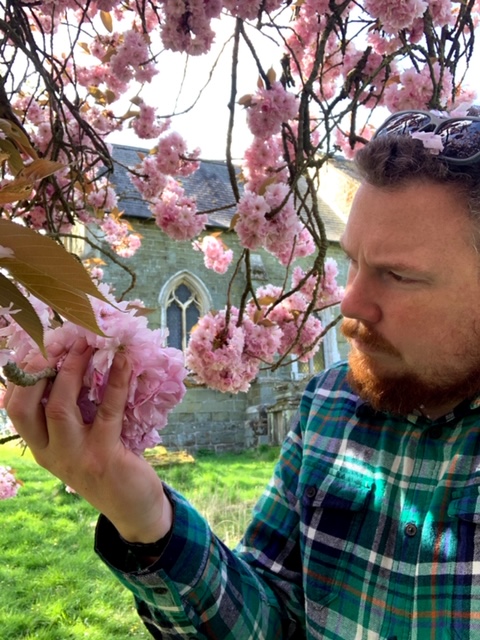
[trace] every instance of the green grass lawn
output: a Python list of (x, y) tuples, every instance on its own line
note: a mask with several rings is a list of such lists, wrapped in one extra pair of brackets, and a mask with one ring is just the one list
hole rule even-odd
[[(60, 482), (36, 465), (28, 451), (23, 456), (20, 447), (11, 444), (0, 446), (0, 464), (11, 466), (24, 483), (16, 498), (0, 501), (1, 520), (0, 533), (1, 558), (0, 565), (0, 640), (137, 640), (151, 638), (134, 612), (131, 595), (118, 584), (110, 572), (97, 558), (93, 551), (93, 534), (97, 516), (93, 508), (77, 496), (66, 493)], [(248, 521), (251, 508), (270, 477), (279, 448), (262, 448), (241, 454), (203, 455), (191, 460), (169, 464), (167, 455), (157, 458), (159, 475), (189, 498), (199, 511), (204, 514), (218, 535), (231, 547), (237, 542)]]

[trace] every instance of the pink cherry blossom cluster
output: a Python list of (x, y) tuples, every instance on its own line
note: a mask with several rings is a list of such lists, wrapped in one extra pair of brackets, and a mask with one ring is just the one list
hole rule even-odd
[(399, 76), (399, 83), (393, 83), (386, 87), (384, 93), (384, 102), (390, 111), (394, 112), (400, 110), (405, 110), (415, 108), (427, 108), (432, 95), (431, 71), (433, 71), (436, 80), (440, 85), (440, 93), (442, 101), (447, 101), (452, 92), (453, 82), (453, 75), (447, 70), (443, 71), (442, 77), (440, 77), (440, 69), (438, 61), (431, 64), (426, 64), (419, 70), (411, 68), (404, 70)]
[(220, 15), (222, 8), (222, 0), (209, 0), (205, 2), (201, 0), (164, 0), (164, 23), (161, 29), (161, 36), (165, 47), (174, 51), (181, 51), (193, 55), (200, 55), (206, 53), (211, 47), (215, 34), (210, 24), (212, 19)]
[(206, 267), (220, 274), (225, 274), (233, 259), (233, 251), (227, 247), (219, 237), (214, 235), (208, 235), (199, 241), (195, 241), (192, 243), (194, 250), (201, 251), (204, 256), (204, 263)]
[(117, 195), (112, 186), (103, 179), (95, 182), (94, 189), (87, 195), (86, 202), (89, 206), (97, 210), (114, 210), (118, 202)]
[[(318, 351), (320, 344), (320, 336), (323, 329), (321, 321), (313, 314), (307, 315), (308, 300), (305, 295), (299, 292), (294, 293), (282, 299), (283, 290), (280, 286), (268, 285), (257, 289), (257, 300), (261, 305), (261, 317), (275, 324), (282, 331), (282, 337), (279, 347), (279, 353), (297, 356), (300, 361), (308, 361)], [(252, 301), (249, 306), (249, 314), (255, 314), (256, 306)]]
[(287, 183), (288, 179), (288, 169), (284, 157), (284, 151), (282, 143), (281, 136), (273, 136), (268, 139), (255, 137), (245, 153), (242, 166), (242, 173), (246, 180), (245, 189), (254, 192), (258, 193), (262, 191), (265, 185), (274, 180), (281, 183)]
[[(317, 95), (322, 100), (329, 100), (335, 97), (341, 89), (349, 88), (351, 93), (358, 91), (359, 84), (363, 82), (364, 90), (358, 94), (366, 106), (384, 105), (391, 111), (414, 108), (428, 108), (433, 96), (435, 82), (440, 84), (440, 101), (448, 107), (452, 106), (453, 78), (448, 68), (441, 72), (437, 61), (416, 62), (415, 66), (399, 68), (394, 55), (405, 44), (405, 37), (412, 43), (420, 43), (424, 34), (424, 16), (427, 9), (434, 28), (440, 29), (454, 23), (458, 10), (455, 3), (450, 0), (409, 0), (403, 3), (392, 0), (365, 0), (362, 6), (358, 5), (361, 19), (377, 21), (368, 29), (367, 40), (372, 50), (365, 61), (365, 46), (362, 51), (356, 49), (354, 37), (340, 50), (335, 32), (325, 40), (325, 51), (318, 79)], [(325, 29), (330, 9), (327, 0), (305, 0), (297, 10), (295, 22), (286, 42), (290, 53), (292, 75), (304, 81), (311, 73), (315, 63), (318, 39)], [(355, 139), (350, 140), (340, 122), (333, 135), (338, 145), (349, 159), (354, 156)], [(354, 132), (369, 140), (370, 126), (361, 123), (360, 129)], [(457, 103), (467, 99), (462, 88), (457, 86), (455, 90)], [(382, 56), (392, 56), (392, 60), (381, 68)], [(477, 20), (479, 6), (473, 8), (471, 16), (473, 21)], [(351, 9), (353, 5), (344, 5), (345, 16)], [(354, 84), (348, 85), (350, 76), (356, 79)], [(362, 67), (357, 66), (361, 59)]]
[(263, 195), (259, 195), (247, 189), (242, 196), (237, 208), (238, 218), (235, 228), (241, 244), (245, 247), (251, 249), (264, 248), (278, 258), (282, 265), (287, 266), (297, 258), (311, 255), (316, 248), (310, 233), (298, 218), (288, 184), (274, 183), (267, 186)]
[(21, 485), (21, 484), (14, 475), (14, 471), (8, 466), (0, 466), (0, 500), (11, 498), (16, 496)]
[(262, 362), (271, 363), (280, 343), (281, 331), (271, 323), (256, 324), (247, 317), (243, 319), (241, 325), (238, 324), (238, 308), (230, 307), (228, 322), (226, 310), (215, 313), (209, 313), (202, 317), (192, 333), (186, 355), (185, 362), (187, 366), (195, 375), (197, 381), (219, 391), (235, 393), (248, 390), (251, 382), (258, 373)]
[[(116, 53), (117, 49), (122, 46), (123, 38), (121, 32), (107, 35), (95, 34), (90, 43), (88, 52), (98, 60), (90, 61), (86, 65), (78, 64), (76, 75), (79, 85), (88, 89), (90, 94), (94, 88), (106, 94), (107, 90), (112, 97), (116, 100), (129, 89), (129, 85), (128, 76), (132, 74), (126, 70), (118, 75), (112, 70), (111, 59)], [(127, 64), (128, 63), (122, 55), (121, 59)]]
[(122, 33), (117, 33), (106, 36), (97, 33), (92, 39), (89, 49), (91, 54), (101, 61), (101, 65), (79, 66), (79, 81), (81, 85), (99, 87), (103, 85), (113, 92), (117, 97), (128, 88), (130, 82), (134, 80), (141, 83), (148, 82), (157, 74), (158, 70), (151, 60), (151, 56), (149, 52), (147, 37), (137, 29), (130, 29)]
[(337, 303), (342, 299), (344, 289), (337, 284), (338, 267), (334, 259), (327, 259), (323, 275), (309, 277), (299, 268), (295, 269), (292, 279), (292, 286), (298, 290), (287, 296), (281, 287), (270, 285), (258, 288), (255, 297), (247, 305), (244, 318), (239, 324), (239, 310), (234, 307), (215, 313), (209, 313), (200, 319), (191, 336), (186, 355), (186, 365), (193, 373), (198, 382), (218, 390), (232, 392), (247, 391), (253, 379), (257, 376), (262, 365), (272, 363), (276, 357), (290, 354), (302, 361), (308, 361), (319, 350), (323, 328), (321, 321), (313, 314), (307, 312), (312, 305), (315, 311)]
[[(207, 214), (197, 214), (196, 199), (186, 195), (184, 188), (173, 176), (187, 176), (193, 174), (199, 167), (198, 157), (200, 152), (198, 148), (189, 154), (184, 139), (176, 132), (168, 132), (157, 141), (157, 146), (134, 167), (130, 178), (143, 197), (149, 201), (149, 206), (158, 226), (171, 238), (177, 240), (191, 240), (202, 232), (208, 220)], [(168, 129), (169, 122), (165, 120), (162, 133)]]
[(208, 216), (205, 214), (197, 214), (196, 199), (186, 195), (182, 186), (172, 178), (168, 178), (166, 185), (162, 193), (162, 197), (155, 200), (151, 207), (153, 213), (157, 224), (168, 236), (176, 240), (191, 240), (203, 231), (208, 221)]
[(117, 217), (110, 216), (106, 216), (100, 226), (101, 230), (105, 233), (105, 240), (119, 256), (126, 258), (132, 257), (141, 245), (141, 237), (137, 234), (133, 233), (131, 227), (128, 222), (123, 221)]
[(292, 278), (292, 287), (295, 289), (299, 288), (300, 293), (305, 296), (307, 301), (313, 300), (314, 308), (321, 309), (338, 303), (342, 300), (344, 293), (344, 288), (338, 284), (337, 279), (339, 274), (338, 265), (335, 259), (331, 258), (327, 258), (324, 263), (323, 268), (323, 273), (319, 278), (312, 275), (308, 276), (302, 268), (297, 266), (293, 269)]
[[(287, 38), (287, 46), (291, 52), (292, 66), (291, 70), (294, 77), (299, 77), (303, 81), (311, 75), (315, 64), (317, 43), (325, 29), (329, 10), (323, 7), (329, 3), (322, 0), (307, 0), (300, 7), (296, 15), (296, 19), (292, 29)], [(326, 39), (322, 73), (319, 77), (318, 95), (324, 99), (330, 99), (334, 96), (337, 89), (337, 84), (341, 83), (343, 76), (348, 71), (342, 68), (342, 56), (338, 44), (338, 40), (333, 33)], [(348, 12), (348, 6), (344, 10)]]
[(406, 0), (402, 2), (398, 2), (395, 0), (364, 0), (364, 9), (374, 18), (379, 20), (384, 31), (391, 34), (397, 34), (399, 31), (412, 28), (416, 20), (422, 17), (428, 6), (427, 0)]
[(129, 83), (132, 79), (142, 83), (151, 81), (158, 71), (153, 62), (149, 61), (150, 56), (148, 48), (147, 36), (134, 29), (126, 31), (123, 35), (123, 41), (116, 49), (116, 51), (110, 60), (111, 70), (114, 75), (121, 81)]
[(195, 172), (199, 166), (198, 158), (200, 151), (197, 147), (192, 153), (187, 153), (187, 146), (185, 140), (176, 132), (172, 132), (160, 138), (154, 151), (156, 159), (158, 170), (168, 175), (173, 175), (188, 176)]
[(152, 139), (160, 136), (170, 125), (170, 120), (158, 121), (155, 108), (146, 104), (143, 100), (138, 100), (137, 105), (139, 108), (139, 112), (132, 123), (132, 127), (139, 138), (144, 139)]
[(282, 123), (291, 120), (297, 115), (299, 103), (298, 98), (293, 94), (287, 91), (280, 82), (276, 81), (268, 88), (260, 88), (256, 94), (251, 97), (247, 112), (247, 120), (249, 128), (254, 135), (261, 138), (268, 138), (280, 132)]
[[(45, 327), (45, 345), (47, 352), (62, 353), (57, 358), (57, 367), (61, 367), (64, 356), (79, 337), (84, 337), (92, 350), (92, 356), (83, 380), (84, 385), (79, 398), (79, 404), (84, 420), (88, 423), (94, 420), (97, 407), (102, 400), (113, 358), (118, 351), (124, 354), (131, 368), (131, 375), (122, 431), (122, 439), (126, 447), (138, 454), (161, 441), (157, 431), (166, 426), (168, 414), (183, 398), (185, 392), (184, 379), (186, 375), (183, 354), (180, 350), (165, 346), (166, 331), (159, 329), (149, 330), (146, 317), (137, 314), (138, 306), (125, 302), (116, 302), (104, 284), (99, 286), (107, 302), (92, 298), (92, 303), (98, 323), (104, 334), (99, 336), (69, 321), (56, 328), (50, 327), (51, 314), (46, 306), (32, 299)], [(18, 325), (13, 322), (0, 332), (3, 337), (8, 339), (8, 346), (12, 351), (11, 359), (18, 363), (27, 363), (40, 352), (38, 348)]]

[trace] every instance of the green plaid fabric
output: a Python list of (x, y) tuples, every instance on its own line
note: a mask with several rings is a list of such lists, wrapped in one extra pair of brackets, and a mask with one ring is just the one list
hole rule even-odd
[(303, 397), (298, 419), (286, 440), (271, 483), (254, 510), (253, 519), (240, 546), (232, 553), (215, 537), (203, 519), (174, 490), (170, 490), (175, 506), (175, 524), (159, 562), (142, 571), (124, 548), (111, 524), (101, 517), (97, 531), (97, 550), (118, 578), (134, 594), (138, 610), (153, 637), (234, 640), (324, 639), (331, 640), (480, 640), (480, 402), (466, 402), (437, 422), (413, 414), (405, 418), (376, 412), (357, 399), (345, 381), (346, 365), (342, 364), (311, 380)]

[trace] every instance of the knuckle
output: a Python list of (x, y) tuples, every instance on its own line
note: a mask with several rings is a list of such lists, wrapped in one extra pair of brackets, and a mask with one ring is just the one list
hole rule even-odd
[(118, 419), (119, 415), (119, 411), (111, 403), (107, 403), (103, 402), (98, 408), (97, 413), (97, 419), (98, 419), (104, 422), (111, 422)]
[(28, 419), (28, 413), (26, 405), (22, 403), (11, 401), (6, 408), (7, 414), (13, 424), (20, 424), (24, 422)]
[(55, 401), (50, 401), (46, 404), (45, 411), (45, 415), (47, 419), (52, 421), (57, 422), (65, 421), (68, 416), (68, 412), (66, 407), (63, 402)]

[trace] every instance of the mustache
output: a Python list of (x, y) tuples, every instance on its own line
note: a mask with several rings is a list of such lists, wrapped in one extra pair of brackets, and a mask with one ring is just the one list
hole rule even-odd
[(367, 346), (391, 355), (398, 356), (400, 355), (395, 347), (378, 333), (362, 324), (357, 320), (346, 318), (342, 321), (340, 329), (345, 338), (357, 340)]

